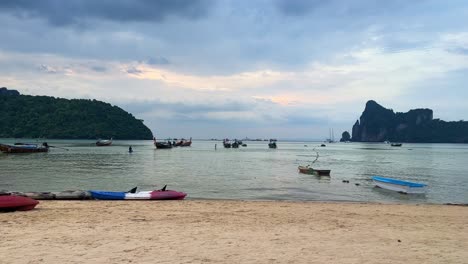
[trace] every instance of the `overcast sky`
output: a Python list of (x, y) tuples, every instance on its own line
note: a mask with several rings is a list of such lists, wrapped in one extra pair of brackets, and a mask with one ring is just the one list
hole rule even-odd
[(260, 137), (325, 139), (330, 128), (334, 128), (336, 139), (344, 129), (349, 130), (362, 112), (366, 101), (372, 99), (386, 107), (402, 113), (414, 108), (432, 108), (437, 119), (452, 120), (468, 119), (468, 1), (460, 0), (440, 1), (322, 0), (257, 0), (251, 1), (167, 0), (163, 1), (139, 0), (44, 0), (40, 1), (18, 0), (2, 0), (0, 6), (0, 85), (19, 90), (22, 94), (45, 95), (68, 98), (92, 98), (116, 104), (141, 119), (159, 137), (224, 138)]

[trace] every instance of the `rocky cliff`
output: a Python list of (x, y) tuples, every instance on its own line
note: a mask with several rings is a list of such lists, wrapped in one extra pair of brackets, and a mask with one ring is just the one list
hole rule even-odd
[(401, 142), (423, 142), (434, 143), (438, 142), (449, 143), (468, 143), (468, 122), (461, 121), (457, 122), (447, 122), (437, 119), (433, 119), (433, 111), (430, 109), (415, 109), (405, 113), (395, 113), (393, 110), (384, 108), (376, 102), (371, 100), (366, 103), (366, 107), (359, 120), (357, 120), (352, 129), (352, 136), (351, 140), (357, 142), (380, 142), (384, 141)]

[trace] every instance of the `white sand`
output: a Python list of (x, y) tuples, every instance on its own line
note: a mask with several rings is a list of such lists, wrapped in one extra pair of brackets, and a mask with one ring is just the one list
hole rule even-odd
[(392, 205), (343, 203), (220, 201), (195, 201), (42, 201), (34, 211), (0, 214), (0, 263), (406, 263), (468, 263), (468, 207), (439, 205)]

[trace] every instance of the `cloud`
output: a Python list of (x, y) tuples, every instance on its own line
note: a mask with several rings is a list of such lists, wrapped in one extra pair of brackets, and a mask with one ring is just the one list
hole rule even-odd
[(169, 60), (167, 58), (161, 57), (151, 57), (144, 61), (144, 63), (151, 65), (165, 65), (169, 64)]
[(138, 22), (147, 21), (160, 22), (170, 16), (175, 16), (187, 19), (196, 19), (205, 15), (208, 11), (212, 4), (210, 0), (193, 0), (189, 1), (181, 0), (157, 0), (153, 1), (143, 0), (102, 0), (98, 1), (88, 0), (70, 0), (66, 1), (54, 0), (33, 1), (25, 0), (6, 0), (0, 2), (0, 11), (12, 13), (19, 17), (35, 17), (44, 18), (53, 25), (58, 26), (64, 26), (74, 24), (80, 24), (89, 19), (108, 20), (122, 22)]
[[(167, 128), (166, 132), (195, 129), (202, 135), (221, 131), (227, 134), (234, 125), (237, 132), (280, 133), (284, 135), (301, 135), (320, 134), (321, 126), (327, 136), (329, 127), (349, 125), (348, 130), (369, 98), (374, 98), (386, 106), (408, 111), (416, 102), (427, 103), (437, 112), (435, 101), (445, 102), (443, 116), (448, 119), (467, 119), (457, 96), (467, 80), (468, 27), (465, 22), (468, 5), (465, 1), (456, 0), (445, 2), (435, 0), (415, 1), (319, 1), (123, 1), (47, 1), (0, 1), (0, 24), (9, 26), (0, 27), (0, 84), (27, 94), (41, 94), (71, 98), (94, 98), (122, 105), (159, 131)], [(436, 100), (428, 100), (429, 95), (435, 95)]]
[(96, 72), (102, 72), (100, 73), (105, 72), (107, 71), (107, 68), (103, 66), (92, 66), (91, 69)]
[(131, 75), (135, 75), (137, 76), (143, 73), (143, 71), (136, 68), (136, 67), (131, 66), (127, 68), (126, 71), (128, 73)]

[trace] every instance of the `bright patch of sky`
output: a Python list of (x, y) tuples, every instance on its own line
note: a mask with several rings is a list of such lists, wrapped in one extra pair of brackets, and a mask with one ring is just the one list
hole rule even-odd
[(401, 113), (414, 108), (432, 108), (435, 117), (447, 120), (468, 119), (467, 90), (465, 86), (468, 80), (468, 3), (464, 1), (389, 1), (367, 0), (356, 1), (334, 0), (327, 1), (293, 0), (263, 1), (184, 1), (180, 0), (138, 1), (118, 0), (20, 1), (0, 1), (0, 59), (0, 85), (28, 94), (72, 98), (92, 98), (118, 105), (144, 121), (152, 131), (162, 137), (229, 138), (258, 137), (325, 139), (330, 128), (334, 128), (335, 136), (350, 128), (362, 112), (366, 101), (372, 99)]

